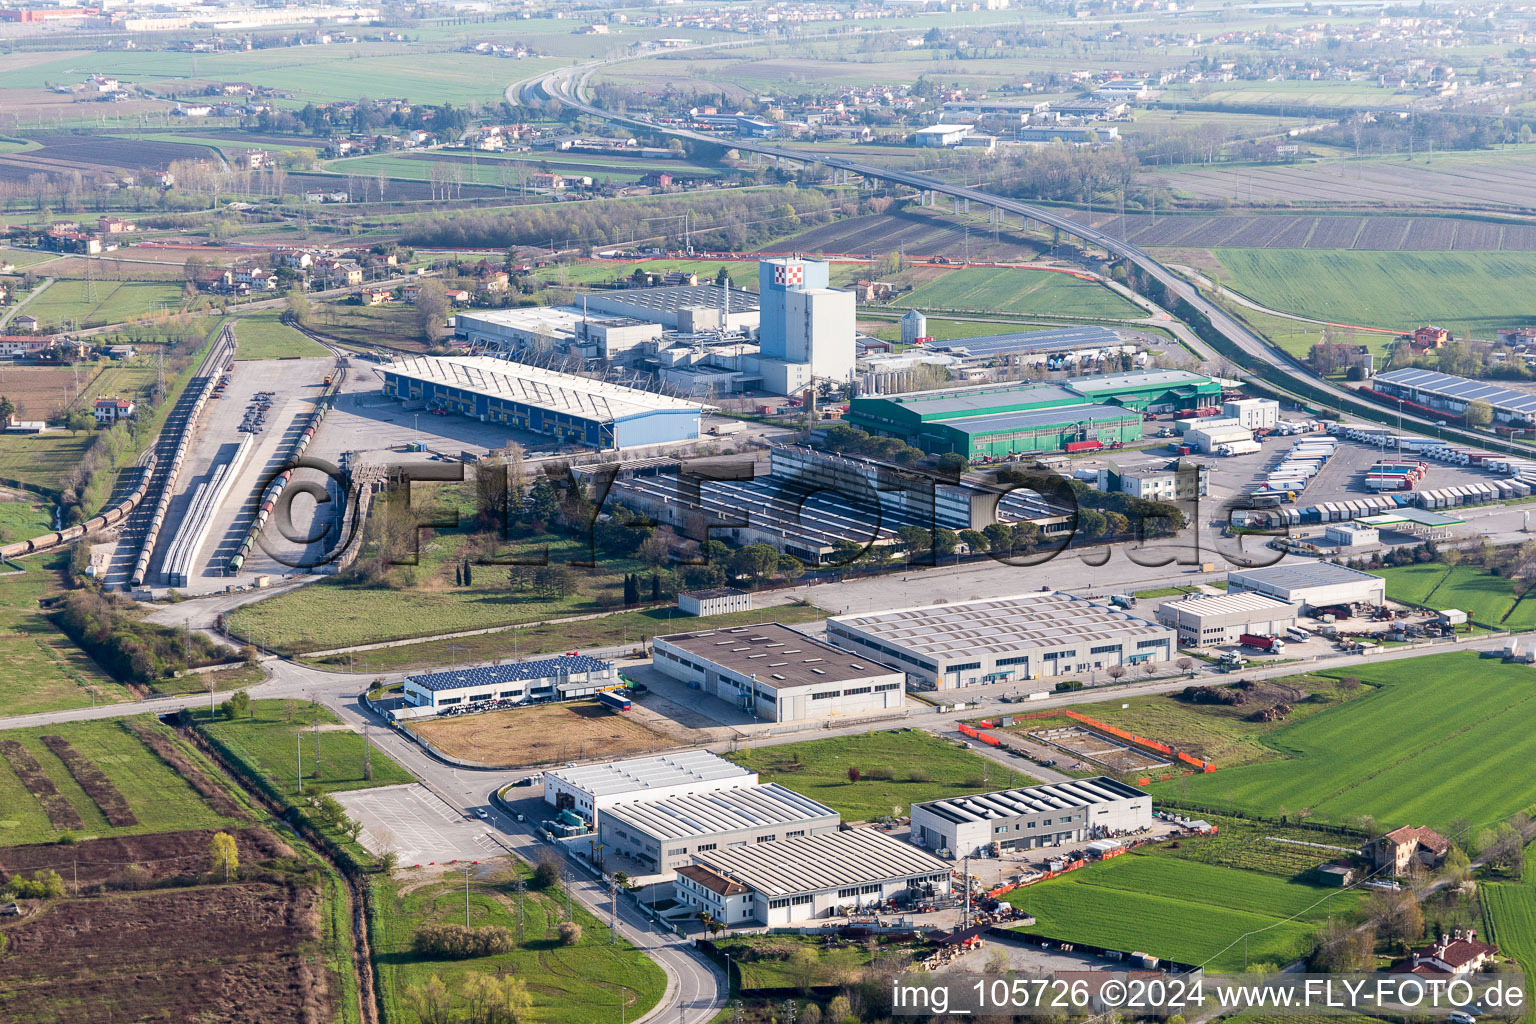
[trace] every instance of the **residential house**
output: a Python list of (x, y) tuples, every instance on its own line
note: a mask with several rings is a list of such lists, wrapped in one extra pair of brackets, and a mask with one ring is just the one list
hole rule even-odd
[(20, 334), (32, 334), (37, 332), (39, 325), (37, 318), (28, 314), (20, 314), (13, 317), (10, 322), (11, 327)]
[(1471, 974), (1480, 970), (1498, 951), (1497, 947), (1477, 939), (1475, 929), (1457, 930), (1448, 935), (1443, 934), (1432, 944), (1412, 951), (1409, 958), (1390, 967), (1390, 973), (1410, 973), (1424, 975), (1452, 975)]
[(242, 266), (236, 268), (233, 273), (233, 283), (247, 288), (252, 291), (276, 291), (278, 287), (278, 279), (275, 273), (267, 269), (255, 266)]
[(306, 270), (313, 266), (314, 258), (310, 252), (298, 249), (284, 249), (277, 252), (277, 262), (282, 266), (294, 269)]
[(1377, 870), (1384, 870), (1393, 875), (1406, 875), (1415, 865), (1430, 869), (1438, 867), (1444, 860), (1451, 847), (1450, 841), (1426, 826), (1403, 826), (1366, 843), (1361, 852)]
[(115, 216), (103, 216), (98, 219), (98, 233), (104, 235), (111, 235), (131, 233), (137, 230), (136, 224)]
[(0, 335), (0, 358), (22, 358), (38, 354), (50, 345), (50, 340), (44, 337), (17, 335)]
[(1451, 340), (1450, 330), (1430, 325), (1418, 327), (1413, 333), (1411, 339), (1412, 346), (1416, 349), (1439, 349)]
[(133, 416), (135, 409), (135, 404), (130, 400), (118, 397), (103, 397), (97, 398), (94, 404), (94, 414), (98, 424), (108, 426)]
[(393, 290), (386, 288), (362, 288), (356, 297), (362, 305), (373, 306), (387, 304), (393, 299)]

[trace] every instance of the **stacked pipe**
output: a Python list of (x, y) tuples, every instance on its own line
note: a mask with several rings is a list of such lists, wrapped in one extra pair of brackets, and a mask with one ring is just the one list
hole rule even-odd
[(183, 514), (181, 527), (174, 538), (166, 556), (163, 568), (169, 587), (186, 587), (194, 574), (194, 561), (212, 526), (214, 514), (227, 495), (253, 445), (255, 436), (248, 434), (243, 437), (230, 461), (217, 466), (208, 481), (199, 485), (191, 503)]
[[(189, 445), (192, 430), (216, 383), (218, 372), (203, 372), (201, 388), (182, 428), (167, 470), (164, 484), (150, 521), (131, 579), (131, 584), (136, 587), (142, 586), (147, 576), (150, 561), (171, 500), (175, 492), (175, 485)], [(222, 365), (226, 351), (233, 352), (233, 334), (231, 326), (225, 325), (219, 340), (204, 363), (204, 368)]]
[[(239, 573), (269, 519), (275, 504), (291, 479), (292, 470), (284, 470), (275, 477), (263, 493), (259, 508), (235, 554), (231, 556), (226, 567), (228, 573)], [(329, 402), (339, 389), (346, 371), (337, 369), (334, 374), (332, 384), (328, 385), (293, 446), (287, 461), (291, 463), (303, 458), (329, 408)]]

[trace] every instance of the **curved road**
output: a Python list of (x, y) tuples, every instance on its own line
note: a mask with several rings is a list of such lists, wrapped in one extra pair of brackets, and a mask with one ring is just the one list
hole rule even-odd
[[(1137, 246), (1052, 209), (1040, 207), (971, 187), (951, 184), (924, 174), (888, 168), (812, 151), (732, 139), (731, 148), (808, 163), (820, 163), (835, 169), (974, 202), (1046, 224), (1101, 248), (1115, 258), (1127, 260), (1164, 286), (1171, 301), (1182, 298), (1209, 320), (1213, 328), (1244, 354), (1299, 378), (1336, 401), (1365, 405), (1379, 413), (1379, 422), (1387, 425), (1402, 424), (1424, 432), (1434, 432), (1440, 425), (1317, 376), (1301, 362), (1269, 345), (1219, 306), (1209, 301), (1199, 290)], [(607, 59), (560, 69), (514, 83), (507, 90), (509, 100), (535, 100), (543, 96), (594, 117), (718, 146), (721, 139), (701, 133), (659, 125), (639, 117), (609, 111), (584, 99), (586, 79), (602, 68), (650, 55), (640, 55)], [(1536, 454), (1523, 446), (1511, 446), (1497, 438), (1450, 428), (1445, 435), (1477, 438), (1475, 443), (1523, 454)], [(1212, 360), (1221, 356), (1196, 337), (1195, 351)], [(701, 45), (692, 49), (716, 48)]]

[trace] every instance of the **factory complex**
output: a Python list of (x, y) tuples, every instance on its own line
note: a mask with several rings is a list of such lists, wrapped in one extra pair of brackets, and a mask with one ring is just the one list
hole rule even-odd
[(912, 842), (951, 857), (996, 856), (1006, 851), (1097, 839), (1150, 826), (1153, 820), (1150, 795), (1109, 777), (1102, 776), (1039, 786), (913, 804), (911, 818)]
[(1161, 604), (1155, 613), (1159, 622), (1177, 631), (1177, 642), (1181, 647), (1199, 648), (1238, 643), (1242, 635), (1279, 636), (1296, 624), (1297, 610), (1295, 605), (1253, 592), (1234, 592), (1229, 594), (1206, 596), (1192, 594)]
[(1333, 562), (1320, 562), (1288, 563), (1261, 568), (1228, 572), (1228, 590), (1230, 594), (1253, 593), (1310, 611), (1338, 605), (1377, 607), (1385, 603), (1385, 580), (1381, 577)]
[(931, 453), (955, 452), (977, 461), (1030, 453), (1092, 447), (1113, 447), (1141, 439), (1144, 413), (1196, 410), (1219, 403), (1223, 385), (1209, 377), (1180, 370), (1154, 370), (1129, 373), (1070, 378), (1058, 384), (1016, 382), (896, 395), (853, 398), (845, 418), (852, 425), (873, 434), (895, 437)]
[(907, 675), (909, 683), (916, 688), (945, 690), (969, 686), (1011, 682), (1026, 683), (1025, 692), (1050, 691), (1057, 677), (1171, 660), (1177, 647), (1172, 629), (1137, 617), (1115, 607), (1055, 591), (1041, 591), (1011, 597), (829, 618), (826, 629), (830, 642)]

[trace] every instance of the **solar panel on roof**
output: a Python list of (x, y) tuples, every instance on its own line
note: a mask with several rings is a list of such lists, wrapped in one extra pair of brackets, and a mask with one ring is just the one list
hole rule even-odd
[(412, 683), (425, 690), (434, 691), (537, 679), (553, 678), (565, 674), (583, 674), (608, 669), (609, 663), (601, 659), (582, 655), (573, 655), (511, 664), (423, 674), (407, 677)]

